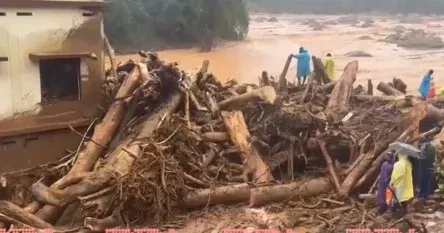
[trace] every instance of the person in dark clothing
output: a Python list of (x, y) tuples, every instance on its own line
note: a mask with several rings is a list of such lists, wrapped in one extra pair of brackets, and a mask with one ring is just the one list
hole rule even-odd
[(434, 147), (428, 142), (426, 138), (420, 138), (420, 148), (425, 158), (425, 159), (420, 160), (421, 174), (420, 182), (419, 187), (419, 198), (427, 199), (431, 195), (433, 195), (434, 191), (433, 183), (434, 175), (434, 165), (436, 152)]
[(386, 156), (385, 161), (381, 166), (380, 174), (380, 178), (378, 183), (377, 200), (377, 204), (379, 207), (379, 213), (384, 213), (388, 208), (387, 197), (386, 195), (387, 189), (390, 183), (391, 177), (392, 172), (395, 161), (395, 151), (390, 151)]

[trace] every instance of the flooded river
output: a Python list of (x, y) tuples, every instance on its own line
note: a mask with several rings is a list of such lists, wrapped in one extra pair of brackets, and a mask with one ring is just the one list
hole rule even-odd
[[(349, 61), (359, 60), (359, 70), (357, 84), (365, 84), (371, 78), (376, 86), (379, 81), (391, 81), (393, 77), (402, 78), (408, 85), (408, 91), (415, 94), (421, 78), (430, 68), (435, 70), (435, 81), (437, 85), (444, 85), (444, 50), (406, 50), (395, 45), (379, 41), (391, 33), (390, 29), (399, 24), (399, 20), (394, 17), (358, 16), (359, 17), (374, 20), (374, 26), (366, 28), (346, 24), (328, 25), (326, 29), (315, 31), (303, 23), (306, 19), (315, 19), (320, 21), (335, 20), (340, 16), (282, 15), (273, 15), (277, 18), (277, 22), (270, 22), (262, 19), (269, 19), (271, 15), (251, 15), (250, 32), (246, 40), (237, 42), (228, 42), (218, 46), (213, 52), (201, 53), (196, 49), (167, 50), (159, 52), (163, 59), (169, 61), (177, 61), (182, 69), (189, 70), (197, 68), (205, 58), (210, 60), (210, 71), (216, 75), (222, 80), (233, 79), (243, 82), (257, 82), (259, 74), (264, 70), (275, 76), (279, 76), (288, 54), (297, 52), (300, 46), (305, 47), (311, 55), (315, 55), (319, 57), (324, 57), (326, 53), (331, 53), (336, 63), (336, 78), (340, 77), (342, 70)], [(444, 25), (444, 21), (430, 18), (421, 24), (404, 24), (405, 29), (420, 29), (440, 35), (443, 31), (440, 27)], [(361, 51), (371, 54), (373, 57), (366, 57), (352, 58), (345, 55), (352, 51)], [(287, 76), (290, 81), (294, 79), (296, 69), (294, 60)], [(136, 57), (131, 55), (120, 56), (121, 60)], [(358, 39), (362, 36), (369, 36), (369, 40)], [(432, 22), (434, 27), (429, 27)]]

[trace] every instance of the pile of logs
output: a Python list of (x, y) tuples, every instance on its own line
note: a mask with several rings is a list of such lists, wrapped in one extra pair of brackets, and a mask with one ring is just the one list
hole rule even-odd
[[(385, 95), (373, 95), (373, 85), (370, 80), (366, 91), (363, 86), (353, 87), (358, 70), (358, 61), (348, 63), (339, 81), (330, 82), (323, 77), (324, 72), (316, 71), (320, 77), (312, 79), (305, 87), (296, 87), (286, 82), (285, 75), (276, 82), (263, 71), (259, 84), (239, 84), (233, 80), (223, 85), (209, 71), (209, 61), (204, 61), (201, 68), (192, 74), (182, 72), (173, 64), (163, 63), (156, 54), (142, 52), (143, 63), (128, 62), (117, 66), (115, 72), (119, 77), (111, 81), (115, 95), (103, 118), (94, 124), (94, 131), (91, 137), (85, 136), (78, 151), (66, 159), (48, 167), (48, 172), (69, 166), (69, 170), (56, 180), (48, 179), (44, 172), (30, 188), (31, 202), (21, 208), (10, 201), (0, 201), (0, 228), (18, 228), (29, 227), (41, 229), (98, 231), (131, 224), (157, 226), (180, 211), (221, 204), (246, 203), (250, 206), (260, 206), (275, 202), (283, 202), (333, 192), (342, 200), (357, 192), (368, 191), (374, 184), (389, 144), (395, 141), (414, 143), (422, 136), (442, 135), (440, 123), (444, 118), (444, 113), (432, 105), (405, 94), (406, 85), (400, 79), (392, 84), (380, 83), (376, 88)], [(433, 123), (431, 129), (421, 130), (420, 122), (427, 118)], [(2, 180), (6, 189), (14, 174), (3, 174)]]

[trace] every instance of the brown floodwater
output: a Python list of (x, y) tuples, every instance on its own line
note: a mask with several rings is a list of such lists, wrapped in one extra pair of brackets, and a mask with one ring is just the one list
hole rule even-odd
[[(275, 15), (277, 22), (259, 21), (259, 17), (268, 18), (272, 15), (253, 15), (250, 27), (250, 32), (246, 40), (242, 41), (224, 43), (211, 52), (200, 53), (197, 49), (183, 49), (167, 50), (158, 52), (164, 60), (178, 62), (181, 68), (189, 71), (198, 68), (204, 59), (210, 60), (210, 71), (222, 80), (235, 79), (241, 82), (257, 82), (260, 73), (265, 70), (276, 77), (280, 74), (288, 55), (297, 51), (300, 46), (306, 47), (311, 55), (315, 55), (319, 57), (324, 57), (326, 53), (332, 53), (336, 64), (336, 78), (340, 77), (342, 70), (349, 61), (359, 60), (359, 69), (357, 84), (364, 84), (371, 78), (376, 86), (379, 81), (391, 81), (393, 77), (402, 78), (408, 85), (409, 92), (415, 94), (422, 76), (430, 69), (435, 69), (435, 81), (438, 86), (444, 85), (444, 78), (439, 78), (444, 71), (443, 62), (444, 50), (409, 50), (400, 48), (395, 45), (377, 41), (392, 33), (390, 29), (399, 24), (399, 19), (371, 16), (375, 22), (373, 27), (367, 28), (358, 27), (346, 24), (330, 25), (325, 30), (315, 31), (302, 23), (305, 19), (333, 20), (339, 16), (317, 16)], [(441, 35), (443, 29), (427, 27), (428, 23), (422, 24), (403, 24), (408, 29), (421, 29)], [(365, 51), (373, 56), (354, 58), (345, 55), (352, 51)], [(293, 80), (296, 70), (295, 60), (293, 61), (287, 76), (288, 80)], [(430, 18), (425, 20), (433, 21), (433, 25), (444, 25), (444, 21)], [(123, 55), (120, 59), (136, 58), (135, 55)], [(357, 39), (362, 36), (370, 36), (370, 40)]]

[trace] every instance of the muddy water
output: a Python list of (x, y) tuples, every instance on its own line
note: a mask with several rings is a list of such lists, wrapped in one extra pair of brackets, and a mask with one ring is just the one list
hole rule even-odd
[[(196, 49), (170, 50), (159, 52), (163, 59), (170, 61), (178, 61), (182, 69), (189, 70), (194, 69), (199, 66), (204, 59), (210, 60), (210, 70), (222, 80), (236, 79), (242, 82), (257, 82), (259, 74), (264, 70), (275, 76), (279, 76), (287, 56), (297, 51), (300, 46), (307, 48), (311, 55), (322, 57), (328, 52), (332, 53), (336, 64), (336, 77), (339, 78), (342, 70), (349, 61), (359, 60), (358, 84), (364, 84), (371, 78), (376, 86), (379, 81), (390, 81), (394, 77), (403, 78), (408, 84), (409, 93), (415, 94), (421, 78), (430, 68), (435, 70), (435, 81), (438, 86), (444, 85), (444, 50), (408, 50), (389, 44), (377, 41), (391, 33), (390, 29), (399, 24), (399, 20), (394, 18), (387, 18), (372, 16), (365, 16), (365, 18), (371, 17), (375, 22), (375, 26), (368, 28), (357, 27), (348, 24), (330, 25), (322, 31), (315, 31), (303, 24), (304, 20), (312, 18), (319, 20), (335, 20), (338, 16), (317, 16), (275, 15), (277, 22), (260, 22), (256, 19), (261, 16), (269, 19), (270, 15), (253, 15), (250, 27), (250, 32), (246, 40), (238, 42), (231, 42), (218, 46), (216, 50), (206, 53), (199, 53)], [(425, 24), (403, 24), (407, 29), (414, 28), (420, 28), (430, 32), (441, 34), (443, 30), (439, 28), (430, 28), (426, 26), (431, 23), (443, 26), (444, 22), (436, 19), (429, 18)], [(357, 50), (369, 53), (374, 57), (354, 58), (346, 57), (346, 53)], [(288, 80), (293, 80), (296, 70), (294, 61), (287, 76)], [(370, 36), (372, 40), (359, 40), (360, 36)], [(120, 58), (124, 60), (135, 56), (127, 55)]]

